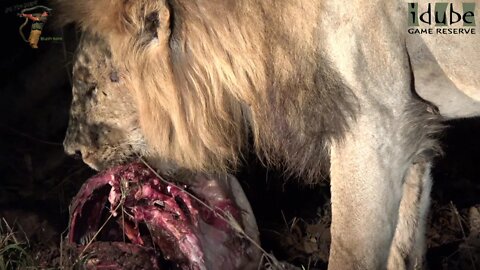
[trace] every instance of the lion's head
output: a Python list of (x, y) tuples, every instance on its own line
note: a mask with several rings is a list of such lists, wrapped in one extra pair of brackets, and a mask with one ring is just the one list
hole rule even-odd
[(80, 44), (73, 69), (73, 98), (70, 113), (69, 125), (64, 142), (66, 153), (80, 155), (87, 164), (93, 168), (99, 170), (125, 161), (135, 154), (143, 154), (145, 147), (145, 142), (138, 123), (138, 114), (133, 97), (125, 86), (119, 70), (112, 65), (110, 50), (107, 44), (99, 37), (89, 33), (85, 33)]

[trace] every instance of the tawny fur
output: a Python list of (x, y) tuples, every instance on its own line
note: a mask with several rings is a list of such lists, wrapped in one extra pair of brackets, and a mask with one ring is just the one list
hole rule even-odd
[[(126, 1), (124, 6), (112, 5), (102, 16), (116, 18), (106, 21), (94, 17), (103, 5), (93, 5), (88, 2), (65, 3), (69, 9), (80, 10), (67, 19), (78, 21), (83, 28), (103, 36), (110, 45), (116, 64), (123, 70), (128, 71), (125, 84), (132, 91), (139, 108), (140, 126), (150, 146), (168, 161), (193, 170), (224, 172), (236, 167), (251, 135), (258, 154), (272, 164), (279, 165), (294, 173), (306, 175), (316, 180), (328, 162), (328, 143), (335, 138), (340, 138), (345, 126), (345, 119), (354, 116), (354, 97), (327, 65), (320, 65), (327, 60), (315, 49), (318, 35), (314, 22), (306, 20), (293, 23), (290, 28), (304, 29), (306, 38), (300, 48), (297, 43), (297, 33), (286, 34), (281, 31), (271, 31), (268, 24), (278, 24), (281, 17), (266, 17), (261, 9), (272, 8), (286, 9), (299, 15), (307, 8), (317, 9), (318, 3), (307, 7), (295, 3), (279, 2), (277, 7), (270, 7), (254, 1), (176, 1), (170, 5), (163, 1)], [(80, 15), (87, 13), (94, 16), (91, 20)]]

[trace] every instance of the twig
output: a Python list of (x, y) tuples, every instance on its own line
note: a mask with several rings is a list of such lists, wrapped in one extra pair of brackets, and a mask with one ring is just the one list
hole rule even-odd
[(79, 255), (78, 258), (82, 257), (82, 256), (85, 252), (90, 246), (99, 234), (110, 220), (114, 215), (113, 213), (117, 212), (118, 209), (123, 205), (125, 198), (124, 194), (122, 194), (122, 197), (119, 203), (105, 221), (95, 233), (88, 242), (85, 247)]
[[(450, 205), (454, 213), (458, 223), (461, 230), (464, 242), (466, 243), (467, 238), (460, 218), (460, 214), (459, 214), (457, 209), (454, 205), (452, 201), (450, 201)], [(469, 256), (470, 262), (471, 260), (472, 268), (474, 270), (476, 270), (475, 263), (472, 255), (470, 249), (466, 248), (468, 249), (466, 249)]]

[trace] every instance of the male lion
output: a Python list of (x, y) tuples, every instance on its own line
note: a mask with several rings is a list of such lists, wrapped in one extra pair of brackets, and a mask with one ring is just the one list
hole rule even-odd
[[(149, 153), (138, 123), (138, 114), (132, 97), (119, 74), (119, 70), (112, 64), (110, 49), (103, 39), (89, 33), (83, 33), (73, 68), (73, 98), (70, 110), (69, 126), (64, 142), (66, 152), (81, 155), (84, 162), (94, 169), (101, 170), (136, 159), (139, 154), (152, 160), (155, 156)], [(222, 224), (208, 219), (209, 225), (204, 224), (209, 216), (198, 215), (201, 225), (195, 229), (190, 229), (193, 225), (182, 219), (170, 221), (159, 211), (156, 219), (139, 219), (133, 222), (148, 224), (149, 237), (155, 238), (161, 252), (168, 248), (169, 254), (174, 262), (197, 269), (221, 269), (235, 267), (243, 269), (258, 269), (261, 253), (259, 249), (251, 243), (245, 243), (239, 240), (246, 236), (229, 235), (235, 231), (230, 230), (222, 231)], [(259, 233), (252, 209), (238, 181), (232, 175), (217, 175), (193, 174), (187, 171), (182, 171), (171, 164), (167, 167), (160, 168), (163, 174), (170, 173), (173, 179), (188, 183), (188, 189), (212, 207), (216, 205), (220, 210), (230, 214), (238, 212), (238, 225), (251, 241), (259, 242)], [(69, 242), (80, 242), (89, 237), (88, 231), (97, 230), (94, 223), (87, 220), (95, 220), (95, 215), (103, 215), (94, 211), (84, 210), (85, 201), (94, 202), (102, 187), (102, 179), (107, 179), (109, 185), (115, 186), (115, 181), (136, 170), (139, 175), (131, 184), (136, 188), (145, 187), (151, 178), (140, 172), (142, 167), (138, 163), (114, 168), (87, 181), (72, 202)], [(198, 213), (199, 206), (192, 204), (174, 204), (170, 201), (170, 214), (185, 211), (181, 206), (191, 205), (187, 213)], [(144, 198), (135, 196), (128, 200), (135, 208), (151, 199), (155, 204), (156, 192), (150, 192)], [(174, 240), (185, 249), (179, 251), (177, 246), (166, 244)], [(198, 239), (187, 244), (180, 240), (185, 238)], [(101, 242), (96, 251), (102, 255)], [(182, 257), (185, 252), (193, 253), (185, 258)], [(171, 230), (180, 226), (184, 228), (178, 231)], [(107, 264), (111, 258), (105, 258), (107, 263), (101, 261), (102, 265)], [(107, 257), (116, 252), (106, 252)], [(197, 247), (201, 253), (193, 252)], [(110, 194), (115, 194), (113, 188)]]
[[(65, 22), (77, 22), (82, 28), (105, 40), (124, 85), (133, 97), (140, 128), (133, 131), (120, 127), (121, 140), (114, 139), (110, 133), (95, 134), (95, 141), (132, 146), (126, 153), (139, 151), (157, 166), (173, 165), (191, 170), (222, 173), (235, 168), (251, 135), (258, 155), (271, 164), (280, 166), (313, 182), (318, 181), (323, 166), (329, 165), (332, 197), (332, 240), (329, 269), (408, 269), (421, 267), (424, 253), (424, 228), (431, 184), (429, 172), (432, 158), (439, 150), (435, 138), (443, 118), (467, 117), (480, 115), (480, 37), (476, 35), (414, 35), (407, 32), (408, 6), (406, 2), (389, 0), (358, 1), (316, 0), (128, 0), (122, 1), (108, 0), (58, 1), (59, 8), (66, 10)], [(80, 151), (86, 160), (91, 156), (79, 143), (75, 149), (66, 145), (70, 152)], [(142, 134), (141, 147), (136, 150), (138, 133)], [(427, 2), (418, 4), (420, 13), (426, 9)], [(89, 160), (90, 164), (102, 164), (105, 160)], [(78, 85), (85, 83), (78, 74)]]

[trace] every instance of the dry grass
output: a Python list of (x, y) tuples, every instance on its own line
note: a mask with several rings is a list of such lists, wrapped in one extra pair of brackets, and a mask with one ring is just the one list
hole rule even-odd
[(29, 249), (30, 247), (29, 243), (21, 240), (17, 236), (18, 232), (15, 232), (5, 219), (0, 220), (0, 270), (21, 269), (36, 269), (34, 262), (32, 258), (29, 253)]
[(431, 264), (436, 262), (435, 269), (448, 270), (476, 270), (480, 269), (480, 205), (478, 205), (459, 210), (454, 203), (450, 202), (449, 204), (441, 205), (434, 204), (430, 218), (430, 224), (427, 236), (428, 242), (428, 249), (430, 253), (430, 260)]

